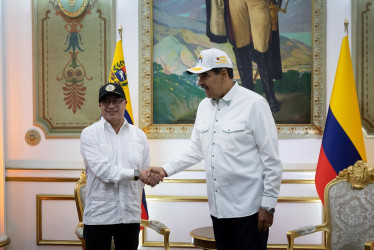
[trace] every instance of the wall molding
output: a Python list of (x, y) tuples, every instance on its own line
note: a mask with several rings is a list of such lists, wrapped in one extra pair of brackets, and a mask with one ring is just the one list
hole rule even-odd
[[(74, 195), (65, 195), (45, 194), (37, 194), (36, 197), (36, 209), (37, 213), (36, 220), (36, 239), (37, 245), (72, 245), (76, 246), (77, 245), (81, 245), (81, 241), (77, 240), (47, 240), (43, 239), (43, 237), (42, 232), (43, 234), (42, 225), (43, 219), (42, 214), (43, 216), (42, 205), (42, 201), (49, 200), (60, 200), (58, 201), (65, 200), (74, 201), (74, 205), (75, 207), (75, 202)], [(74, 229), (73, 227), (72, 230)]]

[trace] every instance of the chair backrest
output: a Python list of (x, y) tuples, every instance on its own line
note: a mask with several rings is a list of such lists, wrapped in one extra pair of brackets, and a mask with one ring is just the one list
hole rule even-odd
[(75, 185), (74, 191), (74, 195), (76, 204), (77, 211), (79, 219), (79, 222), (82, 223), (83, 219), (84, 208), (85, 204), (85, 200), (86, 182), (86, 176), (85, 171), (82, 171), (80, 178), (78, 181)]
[(326, 222), (329, 228), (327, 240), (327, 248), (333, 250), (347, 249), (348, 250), (363, 249), (364, 243), (372, 238), (374, 234), (374, 169), (368, 168), (367, 163), (359, 160), (355, 165), (347, 168), (340, 172), (338, 177), (325, 186), (325, 206)]

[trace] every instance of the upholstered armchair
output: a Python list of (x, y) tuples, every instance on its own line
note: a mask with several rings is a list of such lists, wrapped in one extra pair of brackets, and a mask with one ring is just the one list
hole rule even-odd
[[(74, 189), (74, 193), (76, 204), (77, 211), (78, 213), (79, 223), (76, 228), (75, 232), (78, 238), (82, 243), (82, 249), (85, 250), (85, 242), (83, 234), (83, 215), (85, 204), (86, 179), (85, 171), (82, 171), (80, 178), (76, 184)], [(165, 225), (158, 221), (154, 220), (143, 220), (142, 218), (140, 225), (142, 227), (147, 227), (152, 229), (164, 236), (164, 244), (165, 250), (170, 250), (169, 238), (170, 230)], [(113, 241), (112, 246), (113, 248)]]
[(290, 250), (294, 248), (294, 239), (298, 237), (303, 236), (317, 232), (322, 231), (326, 233), (326, 248), (330, 250), (351, 250), (374, 249), (374, 169), (368, 167), (366, 162), (362, 161), (357, 161), (354, 165), (347, 168), (340, 172), (338, 176), (326, 185), (324, 196), (324, 204), (325, 222), (321, 225), (304, 227), (291, 231), (287, 232), (288, 248)]

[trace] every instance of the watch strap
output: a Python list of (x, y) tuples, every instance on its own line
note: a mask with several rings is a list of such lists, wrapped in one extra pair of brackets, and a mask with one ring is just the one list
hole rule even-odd
[(136, 181), (139, 179), (139, 170), (134, 170), (134, 173), (133, 180)]
[(262, 206), (261, 207), (261, 208), (268, 212), (268, 213), (273, 215), (275, 213), (275, 209), (273, 208)]

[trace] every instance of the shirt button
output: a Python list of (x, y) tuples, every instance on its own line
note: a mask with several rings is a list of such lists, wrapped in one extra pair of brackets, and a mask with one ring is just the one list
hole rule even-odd
[(211, 156), (214, 157), (214, 154)]
[(220, 109), (217, 110), (220, 111)]
[(216, 131), (213, 132), (216, 133)]
[(213, 145), (215, 145), (215, 142), (213, 142)]
[(216, 122), (218, 122), (218, 119), (216, 119)]

